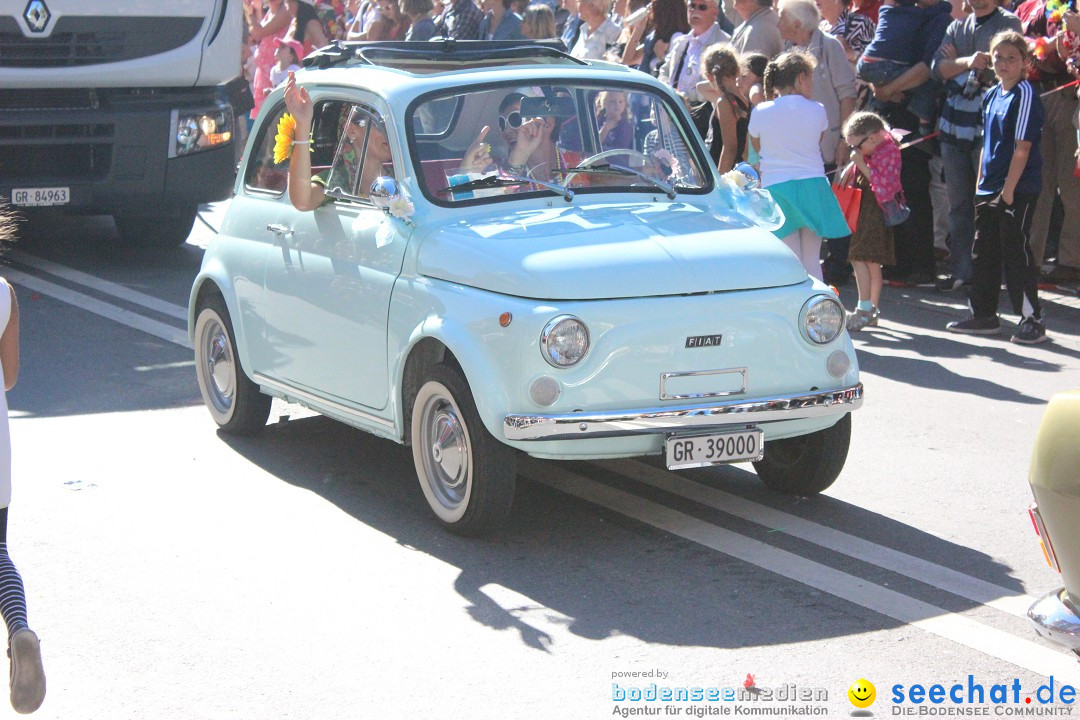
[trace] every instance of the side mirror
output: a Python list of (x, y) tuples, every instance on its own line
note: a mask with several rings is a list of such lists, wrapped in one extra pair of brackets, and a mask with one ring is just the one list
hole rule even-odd
[(748, 190), (757, 189), (760, 185), (760, 176), (753, 166), (745, 162), (740, 162), (735, 165), (733, 169), (743, 174), (747, 178), (748, 182), (744, 189)]
[(388, 176), (379, 176), (371, 184), (369, 196), (374, 200), (380, 199), (386, 201), (398, 194), (398, 187), (395, 179)]

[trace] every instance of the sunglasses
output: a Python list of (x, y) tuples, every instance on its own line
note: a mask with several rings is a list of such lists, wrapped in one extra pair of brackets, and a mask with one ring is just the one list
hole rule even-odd
[(868, 135), (861, 140), (861, 141), (854, 145), (850, 144), (847, 146), (852, 150), (860, 150), (863, 145), (870, 139)]
[(687, 6), (688, 10), (695, 9), (702, 12), (706, 11), (710, 8), (710, 4), (706, 3), (701, 3), (687, 2)]
[(519, 111), (512, 111), (506, 116), (499, 116), (498, 121), (500, 132), (505, 131), (507, 127), (514, 129), (520, 128), (523, 123), (523, 119)]

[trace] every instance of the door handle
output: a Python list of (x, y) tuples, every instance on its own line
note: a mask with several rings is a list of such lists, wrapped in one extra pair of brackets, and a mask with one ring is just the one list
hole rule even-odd
[(267, 225), (267, 230), (275, 234), (275, 244), (284, 247), (288, 247), (286, 236), (291, 235), (294, 233), (293, 229), (281, 224), (271, 223)]

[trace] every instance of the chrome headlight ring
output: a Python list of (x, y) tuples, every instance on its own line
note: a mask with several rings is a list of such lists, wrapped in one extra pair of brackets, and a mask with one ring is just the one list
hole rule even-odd
[(579, 319), (570, 315), (560, 315), (549, 321), (542, 331), (540, 338), (541, 353), (547, 363), (556, 368), (567, 368), (576, 365), (587, 355), (591, 343), (587, 326)]
[(840, 302), (833, 297), (826, 295), (815, 295), (806, 301), (800, 313), (800, 329), (803, 335), (807, 340), (816, 345), (825, 345), (833, 341), (842, 334), (845, 327), (845, 312)]

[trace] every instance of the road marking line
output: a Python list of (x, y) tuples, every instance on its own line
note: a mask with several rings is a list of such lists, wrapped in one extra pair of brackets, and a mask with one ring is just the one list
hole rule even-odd
[(192, 348), (185, 330), (154, 320), (62, 286), (57, 285), (12, 268), (7, 268), (2, 271), (5, 276), (16, 284), (34, 291), (44, 294), (92, 313), (138, 330), (188, 349)]
[(527, 461), (521, 471), (525, 476), (564, 493), (601, 506), (797, 582), (1043, 676), (1074, 677), (1077, 671), (1075, 658), (1052, 649), (880, 586), (868, 581), (720, 527), (657, 503), (547, 464), (539, 468), (537, 461)]
[(718, 489), (709, 487), (635, 460), (618, 460), (598, 463), (632, 479), (732, 515), (899, 574), (1026, 620), (1027, 609), (1036, 598), (933, 563), (923, 559), (766, 506)]
[(183, 307), (131, 289), (119, 284), (104, 280), (74, 269), (16, 250), (11, 250), (7, 254), (10, 259), (20, 263), (128, 302), (180, 320), (187, 321), (187, 309)]

